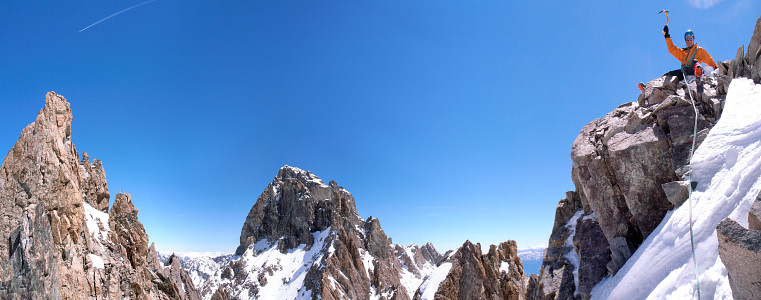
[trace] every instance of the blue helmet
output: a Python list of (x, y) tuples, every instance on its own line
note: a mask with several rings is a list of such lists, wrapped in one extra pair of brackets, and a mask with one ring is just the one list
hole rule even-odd
[(688, 36), (692, 36), (694, 39), (694, 34), (692, 30), (688, 29), (685, 33), (684, 36), (685, 40)]

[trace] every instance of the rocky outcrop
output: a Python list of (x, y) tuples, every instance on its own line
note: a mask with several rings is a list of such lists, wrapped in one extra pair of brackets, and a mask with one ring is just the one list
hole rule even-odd
[(177, 299), (181, 299), (196, 300), (200, 299), (199, 293), (193, 284), (186, 284), (193, 281), (185, 270), (184, 270), (180, 259), (173, 254), (168, 258), (164, 264), (164, 267), (159, 270), (158, 276), (162, 283), (160, 286), (170, 297)]
[(439, 264), (439, 268), (447, 271), (446, 276), (441, 282), (434, 282), (438, 276), (431, 276), (416, 293), (414, 299), (524, 299), (526, 292), (525, 287), (528, 283), (520, 259), (517, 254), (516, 242), (511, 240), (499, 244), (490, 246), (488, 253), (483, 254), (480, 244), (474, 244), (467, 240), (457, 251), (449, 255)]
[(86, 152), (83, 152), (83, 156), (80, 162), (79, 167), (82, 180), (81, 185), (82, 197), (84, 201), (93, 207), (103, 212), (108, 212), (110, 194), (107, 185), (105, 172), (101, 160), (95, 159), (93, 163), (90, 163), (89, 156)]
[(573, 239), (574, 251), (576, 251), (579, 258), (578, 273), (578, 292), (582, 299), (590, 299), (592, 290), (597, 283), (601, 281), (604, 276), (608, 275), (608, 264), (611, 260), (611, 248), (604, 235), (601, 228), (594, 215), (585, 215), (578, 219), (576, 226), (576, 231)]
[(558, 205), (556, 210), (555, 219), (552, 232), (540, 271), (540, 275), (537, 279), (536, 290), (528, 293), (535, 294), (537, 298), (528, 298), (531, 299), (573, 299), (575, 290), (575, 281), (573, 273), (578, 264), (575, 261), (573, 243), (568, 243), (572, 240), (575, 229), (575, 222), (577, 221), (583, 206), (578, 193), (574, 192), (566, 192), (566, 198), (561, 200)]
[[(241, 231), (240, 244), (233, 259), (203, 285), (201, 293), (205, 299), (225, 299), (259, 297), (310, 297), (314, 299), (362, 299), (372, 297), (384, 299), (409, 299), (412, 293), (405, 284), (421, 281), (426, 274), (423, 270), (440, 256), (432, 246), (404, 248), (393, 244), (383, 231), (377, 218), (362, 220), (357, 212), (353, 195), (333, 181), (326, 185), (320, 178), (311, 173), (285, 165), (260, 195), (247, 216)], [(293, 261), (298, 263), (283, 264), (282, 261)]]
[[(558, 204), (555, 222), (537, 285), (539, 299), (590, 299), (592, 289), (603, 277), (615, 275), (641, 244), (659, 224), (668, 211), (684, 202), (691, 187), (685, 180), (689, 170), (690, 151), (693, 146), (693, 128), (697, 120), (697, 128), (694, 143), (697, 148), (721, 115), (726, 90), (720, 90), (721, 80), (705, 79), (700, 82), (705, 92), (697, 93), (697, 82), (683, 83), (672, 77), (665, 76), (649, 82), (637, 102), (623, 104), (602, 118), (595, 120), (584, 126), (572, 145), (571, 158), (573, 163), (571, 174), (576, 189)], [(575, 214), (579, 215), (574, 221), (570, 218)], [(695, 99), (695, 110), (690, 99)], [(578, 278), (572, 277), (575, 270)]]
[(732, 294), (734, 299), (758, 299), (761, 294), (761, 228), (758, 227), (758, 212), (761, 211), (761, 194), (759, 194), (752, 207), (748, 217), (750, 226), (748, 230), (735, 221), (729, 218), (722, 220), (717, 227), (717, 236), (719, 243), (719, 256), (727, 271)]
[(747, 48), (747, 53), (744, 45), (739, 47), (736, 53), (736, 57), (732, 60), (724, 61), (717, 61), (718, 69), (717, 80), (718, 78), (718, 90), (725, 94), (733, 78), (745, 77), (753, 80), (756, 84), (761, 83), (761, 17), (759, 17), (754, 28), (753, 34)]
[(192, 282), (172, 280), (162, 280), (158, 274), (163, 270), (158, 264), (155, 249), (148, 245), (148, 237), (142, 225), (137, 219), (137, 210), (133, 205), (128, 194), (118, 194), (113, 208), (109, 211), (109, 194), (102, 162), (91, 163), (86, 152), (81, 161), (72, 140), (71, 123), (73, 119), (69, 104), (62, 96), (51, 92), (46, 95), (45, 105), (33, 123), (24, 128), (18, 141), (8, 153), (0, 169), (0, 238), (8, 243), (0, 243), (0, 299), (80, 299), (84, 297), (148, 299), (194, 299), (165, 292), (167, 288), (193, 292)]
[(683, 203), (688, 199), (690, 186), (686, 181), (675, 181), (662, 184), (663, 189), (669, 202), (676, 207), (680, 206)]

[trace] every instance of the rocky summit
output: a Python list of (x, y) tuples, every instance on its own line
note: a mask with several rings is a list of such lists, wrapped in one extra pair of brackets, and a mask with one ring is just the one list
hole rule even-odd
[[(688, 189), (694, 188), (695, 182), (686, 182), (692, 145), (699, 147), (721, 115), (729, 84), (734, 78), (747, 77), (759, 84), (761, 64), (761, 18), (758, 19), (747, 53), (740, 46), (736, 59), (717, 63), (719, 67), (713, 78), (709, 77), (701, 82), (704, 92), (697, 93), (697, 80), (688, 84), (673, 77), (664, 76), (650, 81), (636, 102), (623, 104), (602, 118), (595, 120), (584, 126), (573, 144), (571, 152), (572, 166), (571, 177), (577, 190), (568, 193), (558, 204), (554, 225), (537, 283), (528, 293), (535, 299), (590, 299), (592, 288), (605, 277), (615, 275), (661, 222), (668, 211), (680, 205), (687, 199)], [(729, 220), (720, 224), (720, 240), (727, 257), (736, 257), (743, 246), (733, 246), (731, 237), (744, 234), (750, 236), (757, 233), (747, 233), (738, 225)], [(694, 98), (696, 109), (691, 105)]]
[(0, 299), (82, 299), (86, 298), (109, 299), (198, 299), (198, 293), (184, 270), (172, 265), (163, 266), (158, 263), (156, 252), (137, 216), (138, 210), (133, 204), (129, 194), (117, 193), (113, 207), (109, 208), (110, 195), (102, 162), (96, 159), (91, 163), (86, 152), (81, 159), (72, 141), (72, 115), (69, 103), (60, 95), (50, 92), (46, 95), (44, 108), (38, 114), (35, 121), (22, 130), (20, 137), (3, 161), (0, 171), (0, 237), (4, 242), (0, 244)]
[(416, 286), (405, 286), (418, 284), (440, 256), (432, 245), (404, 247), (393, 245), (382, 229), (379, 220), (371, 217), (364, 220), (358, 214), (353, 195), (333, 181), (326, 184), (316, 175), (294, 167), (284, 166), (264, 190), (250, 211), (242, 227), (239, 246), (230, 262), (205, 283), (201, 290), (204, 299), (269, 298), (278, 297), (286, 298), (363, 299), (371, 297), (389, 299), (409, 299)]

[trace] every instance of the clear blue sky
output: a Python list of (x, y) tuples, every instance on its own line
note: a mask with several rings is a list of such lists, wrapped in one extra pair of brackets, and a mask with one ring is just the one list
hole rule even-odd
[(73, 140), (79, 150), (103, 160), (112, 197), (119, 191), (131, 193), (142, 223), (159, 250), (196, 251), (234, 251), (247, 211), (282, 166), (287, 164), (312, 171), (326, 181), (335, 180), (354, 194), (361, 217), (378, 217), (386, 233), (400, 244), (433, 242), (440, 250), (455, 248), (467, 239), (487, 245), (514, 238), (520, 247), (547, 244), (557, 203), (572, 188), (570, 146), (584, 124), (637, 97), (636, 82), (649, 80), (678, 67), (678, 62), (668, 53), (660, 31), (666, 19), (658, 10), (671, 9), (671, 28), (678, 46), (685, 43), (679, 38), (688, 27), (694, 30), (697, 42), (719, 61), (731, 59), (740, 45), (747, 44), (761, 9), (759, 1), (570, 1), (279, 1), (194, 1), (158, 0), (121, 13), (81, 32), (83, 28), (142, 1), (114, 1), (4, 1), (0, 6), (0, 150), (5, 154), (42, 107), (46, 91), (54, 91), (68, 98), (74, 112)]

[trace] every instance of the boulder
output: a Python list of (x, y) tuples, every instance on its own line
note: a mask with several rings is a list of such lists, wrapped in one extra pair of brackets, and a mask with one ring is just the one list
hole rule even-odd
[(667, 199), (671, 202), (674, 207), (678, 207), (688, 199), (689, 195), (689, 184), (685, 181), (674, 181), (662, 184), (662, 188), (666, 194)]
[(640, 95), (638, 99), (638, 105), (644, 107), (659, 104), (666, 100), (670, 95), (674, 95), (674, 91), (677, 87), (679, 83), (678, 78), (671, 76), (663, 76), (647, 83), (644, 91)]
[(720, 222), (717, 228), (717, 236), (719, 243), (719, 256), (722, 262), (726, 267), (733, 298), (738, 300), (751, 299), (758, 299), (761, 294), (761, 231), (746, 229), (730, 218), (726, 218)]

